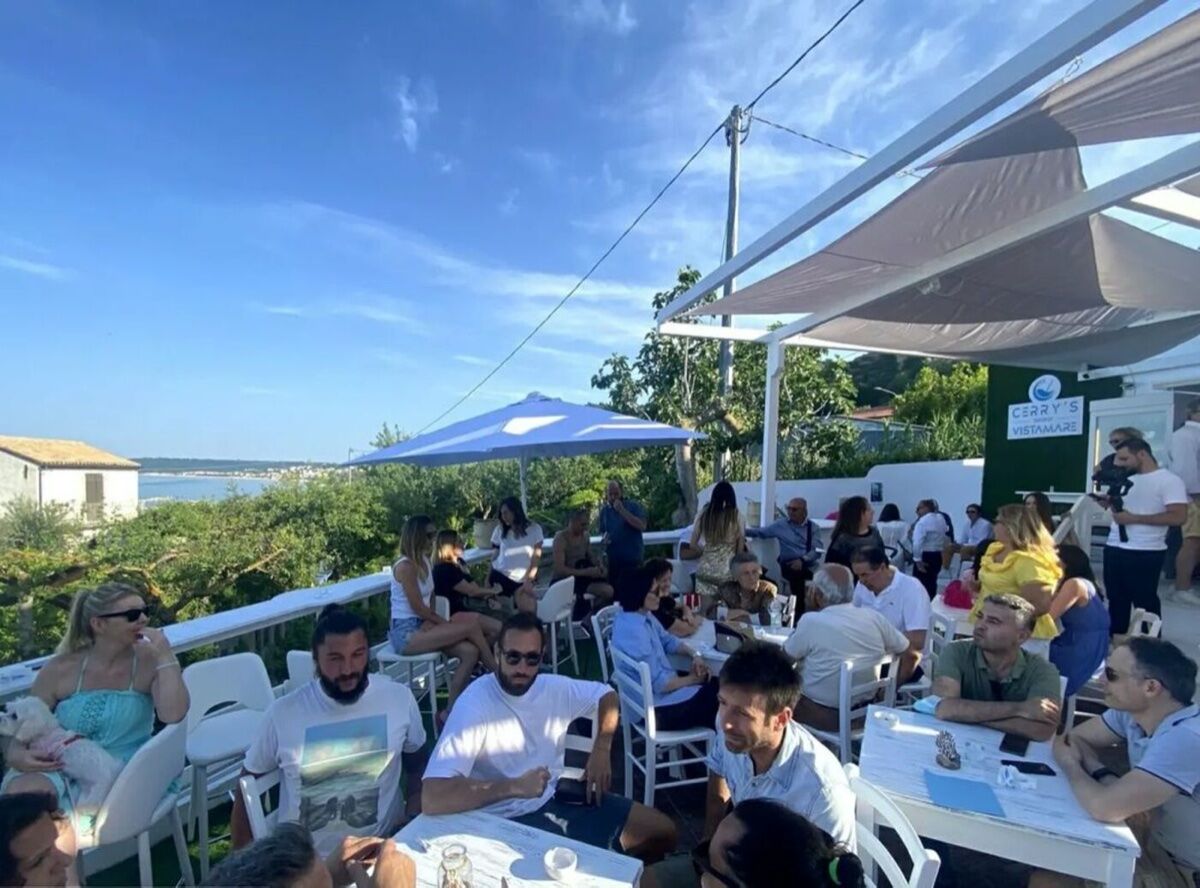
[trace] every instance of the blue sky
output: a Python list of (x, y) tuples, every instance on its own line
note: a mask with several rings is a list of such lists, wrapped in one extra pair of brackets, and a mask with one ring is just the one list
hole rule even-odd
[[(467, 390), (544, 315), (735, 103), (749, 101), (846, 7), (831, 0), (666, 3), (653, 0), (451, 0), (435, 3), (59, 2), (0, 4), (0, 301), (9, 309), (0, 330), (0, 364), (8, 381), (2, 433), (85, 439), (124, 454), (337, 460), (364, 447), (384, 420), (415, 432)], [(758, 107), (765, 117), (870, 154), (1083, 4), (1082, 0), (964, 2), (960, 0), (870, 0)], [(685, 262), (710, 271), (721, 253), (727, 154), (719, 138), (578, 296), (452, 420), (508, 403), (535, 389), (575, 400), (594, 398), (588, 381), (608, 353), (633, 351), (651, 324), (650, 298)], [(743, 150), (743, 245), (857, 162), (757, 124)], [(757, 277), (829, 240), (898, 192), (897, 179), (805, 236), (765, 265)], [(1086, 67), (1196, 6), (1176, 0), (1083, 59)], [(1104, 179), (1137, 157), (1126, 149), (1099, 156), (1088, 175)]]

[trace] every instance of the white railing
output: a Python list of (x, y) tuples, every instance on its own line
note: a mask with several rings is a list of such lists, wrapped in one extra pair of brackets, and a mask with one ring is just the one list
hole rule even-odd
[[(212, 614), (164, 627), (164, 632), (176, 652), (182, 652), (268, 630), (295, 620), (314, 615), (331, 603), (344, 604), (388, 593), (390, 588), (390, 567), (379, 572), (326, 585), (283, 592), (267, 600)], [(44, 656), (0, 668), (0, 702), (28, 692), (39, 669), (50, 657)], [(650, 532), (643, 535), (646, 545), (674, 544), (686, 530)], [(489, 561), (494, 554), (492, 549), (469, 549), (463, 555), (468, 564)], [(552, 538), (543, 541), (544, 552), (552, 551)], [(593, 544), (600, 544), (601, 537), (592, 537)]]

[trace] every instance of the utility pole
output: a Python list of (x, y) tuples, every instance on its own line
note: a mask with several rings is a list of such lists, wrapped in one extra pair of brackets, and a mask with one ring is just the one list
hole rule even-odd
[[(730, 260), (737, 250), (740, 184), (740, 145), (744, 132), (742, 128), (743, 110), (740, 106), (734, 105), (725, 124), (725, 136), (730, 149), (730, 165), (724, 261)], [(724, 405), (733, 387), (733, 343), (729, 340), (721, 340), (719, 355), (719, 379), (718, 396)], [(726, 449), (719, 456), (715, 474), (718, 481), (728, 477), (732, 455)], [(723, 287), (723, 297), (729, 297), (735, 289), (735, 279), (730, 279)], [(732, 327), (732, 316), (721, 315), (721, 327)]]

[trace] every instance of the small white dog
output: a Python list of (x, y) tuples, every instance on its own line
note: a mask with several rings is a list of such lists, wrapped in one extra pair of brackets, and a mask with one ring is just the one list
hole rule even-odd
[(47, 758), (60, 760), (64, 774), (79, 785), (79, 796), (73, 799), (76, 810), (94, 811), (98, 809), (122, 768), (122, 763), (95, 742), (62, 728), (54, 715), (40, 698), (29, 696), (8, 702), (0, 713), (0, 735), (13, 737), (17, 742), (27, 744), (35, 754)]

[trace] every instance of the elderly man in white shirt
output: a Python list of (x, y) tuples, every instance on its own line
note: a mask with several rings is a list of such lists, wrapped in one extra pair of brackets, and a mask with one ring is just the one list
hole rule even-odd
[(994, 531), (992, 523), (984, 517), (981, 506), (976, 503), (971, 503), (966, 508), (967, 523), (960, 530), (955, 549), (960, 555), (964, 562), (974, 558), (979, 546), (992, 539)]
[(880, 613), (873, 609), (855, 607), (852, 601), (854, 582), (850, 570), (840, 564), (825, 564), (815, 575), (808, 589), (808, 609), (784, 644), (784, 651), (799, 663), (803, 690), (797, 702), (794, 718), (820, 730), (836, 730), (838, 726), (838, 703), (841, 666), (847, 660), (864, 662), (863, 672), (871, 671), (878, 678), (880, 663), (890, 655), (899, 657), (899, 677), (911, 675), (919, 661), (920, 651), (911, 649), (909, 640)]
[(707, 761), (709, 772), (705, 833), (710, 838), (731, 808), (745, 800), (763, 798), (784, 804), (852, 851), (855, 846), (855, 798), (842, 767), (834, 755), (791, 717), (800, 688), (799, 678), (786, 654), (774, 645), (748, 645), (731, 654), (720, 674), (718, 734)]

